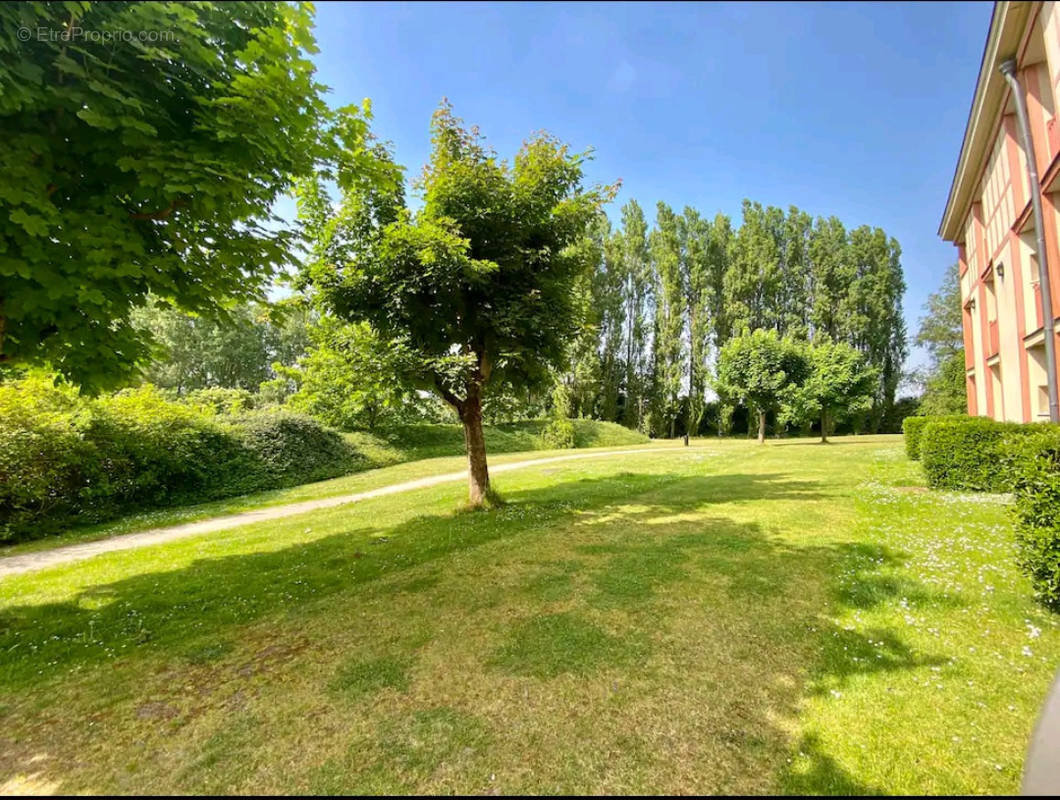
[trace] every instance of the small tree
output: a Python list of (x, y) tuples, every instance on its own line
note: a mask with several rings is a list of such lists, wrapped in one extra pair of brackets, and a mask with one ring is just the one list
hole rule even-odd
[(780, 410), (806, 378), (809, 371), (809, 362), (803, 346), (786, 337), (782, 338), (773, 330), (758, 329), (732, 339), (721, 348), (718, 359), (718, 393), (727, 400), (750, 405), (758, 414), (758, 442), (764, 444), (767, 412)]
[[(292, 233), (277, 225), (271, 207), (322, 155), (320, 131), (331, 117), (314, 76), (310, 5), (273, 2), (191, 3), (82, 3), (7, 3), (0, 6), (0, 125), (3, 129), (0, 174), (0, 365), (46, 363), (90, 389), (128, 376), (149, 351), (150, 334), (130, 323), (130, 311), (146, 304), (152, 294), (167, 304), (189, 310), (220, 313), (231, 301), (261, 298), (274, 271), (289, 259)], [(78, 36), (77, 31), (149, 32), (152, 37), (115, 40)]]
[[(452, 406), (463, 423), (469, 470), (469, 499), (472, 507), (484, 504), (490, 486), (481, 418), (484, 392), (491, 382), (515, 388), (547, 385), (554, 368), (563, 366), (579, 324), (574, 285), (585, 267), (584, 248), (578, 247), (613, 188), (582, 188), (582, 155), (573, 153), (556, 139), (543, 133), (527, 141), (510, 165), (485, 147), (476, 129), (467, 130), (444, 103), (432, 118), (432, 155), (418, 184), (424, 205), (415, 215), (405, 207), (399, 181), (384, 190), (379, 183), (345, 179), (341, 167), (337, 179), (344, 197), (333, 211), (320, 183), (302, 187), (301, 209), (316, 243), (304, 273), (327, 309), (344, 320), (368, 322), (384, 339), (394, 341), (409, 354), (409, 374)], [(396, 171), (379, 147), (373, 149), (383, 173)]]
[(809, 421), (815, 418), (820, 420), (822, 442), (827, 442), (828, 432), (838, 416), (865, 412), (870, 409), (879, 378), (878, 370), (866, 364), (864, 356), (847, 343), (826, 341), (808, 347), (809, 372), (804, 382), (790, 393), (782, 414), (783, 418), (794, 422)]

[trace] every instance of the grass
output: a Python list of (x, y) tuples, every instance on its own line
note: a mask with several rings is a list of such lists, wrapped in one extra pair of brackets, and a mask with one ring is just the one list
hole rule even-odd
[[(344, 434), (361, 455), (360, 470), (339, 478), (190, 505), (140, 511), (98, 524), (78, 525), (46, 538), (0, 545), (0, 557), (49, 549), (70, 544), (97, 540), (124, 533), (184, 523), (259, 508), (353, 493), (434, 474), (459, 470), (466, 466), (462, 426), (447, 424), (419, 424), (400, 426), (375, 434), (361, 432)], [(511, 456), (544, 448), (539, 435), (548, 421), (533, 420), (486, 427), (485, 434), (491, 464), (500, 464), (524, 458)], [(616, 424), (589, 420), (575, 420), (575, 448), (625, 447), (649, 444), (647, 437)]]
[(8, 792), (607, 793), (1011, 793), (1017, 790), (1026, 742), (1060, 654), (1058, 619), (1031, 603), (1029, 585), (1014, 571), (1008, 510), (1000, 497), (925, 492), (918, 466), (906, 460), (898, 437), (857, 437), (832, 443), (709, 441), (668, 452), (554, 464), (496, 476), (506, 504), (485, 514), (456, 511), (465, 487), (453, 484), (95, 559), (0, 581), (0, 784)]

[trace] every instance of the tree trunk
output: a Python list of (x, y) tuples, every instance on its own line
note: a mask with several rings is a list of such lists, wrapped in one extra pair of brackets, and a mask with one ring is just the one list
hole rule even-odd
[(828, 424), (829, 424), (827, 411), (822, 408), (821, 419), (821, 443), (827, 443)]
[(461, 415), (464, 431), (469, 473), (469, 504), (473, 507), (480, 507), (484, 505), (489, 487), (489, 479), (482, 423), (481, 394), (477, 391), (470, 394), (462, 409)]
[(766, 424), (766, 415), (765, 411), (759, 411), (759, 418), (758, 441), (759, 444), (764, 444), (765, 440)]

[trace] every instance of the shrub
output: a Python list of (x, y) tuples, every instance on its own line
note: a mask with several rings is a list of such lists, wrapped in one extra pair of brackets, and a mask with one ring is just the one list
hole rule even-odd
[(902, 428), (907, 456), (912, 460), (919, 460), (921, 455), (920, 450), (920, 445), (921, 435), (924, 427), (930, 418), (921, 416), (907, 416), (902, 423)]
[(284, 412), (251, 412), (235, 417), (218, 416), (213, 407), (167, 401), (152, 385), (95, 400), (80, 397), (74, 390), (41, 377), (0, 385), (0, 540), (39, 538), (70, 522), (98, 522), (132, 510), (206, 500), (338, 476), (361, 466), (359, 453), (342, 436), (307, 418)]
[(1008, 447), (1007, 469), (1011, 472), (1015, 502), (1017, 562), (1021, 570), (1030, 578), (1036, 599), (1054, 610), (1060, 610), (1060, 425), (1040, 426), (1036, 434), (1011, 442)]
[(364, 459), (341, 434), (320, 424), (311, 418), (284, 411), (275, 410), (249, 413), (236, 418), (232, 424), (236, 435), (254, 463), (253, 471), (244, 482), (249, 482), (248, 492), (259, 486), (279, 487), (331, 478), (357, 469)]
[(902, 422), (902, 431), (904, 436), (907, 455), (911, 460), (919, 460), (921, 456), (921, 443), (924, 426), (929, 422), (946, 421), (959, 421), (976, 418), (963, 415), (912, 416), (905, 417)]
[(245, 389), (214, 387), (199, 389), (188, 393), (185, 399), (186, 404), (208, 408), (219, 414), (235, 414), (255, 408), (255, 395)]
[(1009, 491), (1012, 487), (1012, 472), (1004, 467), (1008, 443), (1016, 439), (1039, 432), (1042, 426), (999, 422), (983, 417), (940, 417), (929, 418), (920, 435), (921, 460), (928, 482), (933, 488), (996, 492)]
[(547, 447), (554, 449), (570, 449), (575, 447), (575, 427), (572, 421), (566, 418), (557, 418), (549, 422), (541, 433), (542, 440)]

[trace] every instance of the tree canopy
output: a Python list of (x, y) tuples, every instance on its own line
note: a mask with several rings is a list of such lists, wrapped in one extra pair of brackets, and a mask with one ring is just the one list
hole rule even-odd
[[(147, 334), (130, 323), (130, 312), (154, 295), (164, 303), (190, 310), (215, 310), (232, 301), (258, 298), (276, 268), (290, 257), (291, 236), (270, 213), (273, 202), (291, 187), (294, 176), (311, 173), (322, 154), (321, 130), (330, 118), (309, 55), (315, 51), (309, 5), (277, 2), (109, 3), (10, 3), (0, 6), (0, 121), (5, 135), (0, 160), (0, 362), (47, 363), (88, 388), (115, 382), (128, 375), (150, 350)], [(114, 40), (75, 36), (75, 29), (140, 32), (147, 34)], [(17, 28), (68, 33), (64, 36), (33, 36), (23, 42), (13, 34)]]
[(924, 306), (925, 314), (921, 317), (916, 342), (928, 351), (930, 362), (916, 374), (923, 388), (919, 412), (930, 415), (964, 414), (967, 410), (967, 385), (958, 264), (954, 263), (947, 269), (939, 289), (930, 295)]
[(805, 379), (787, 399), (784, 416), (793, 422), (808, 421), (816, 417), (820, 421), (822, 441), (826, 441), (833, 422), (841, 415), (849, 416), (870, 409), (879, 375), (875, 368), (867, 365), (864, 355), (847, 343), (825, 340), (806, 347), (808, 369)]
[(764, 444), (767, 412), (778, 410), (791, 399), (809, 375), (810, 365), (805, 346), (770, 329), (756, 329), (733, 338), (722, 347), (718, 357), (718, 392), (731, 401), (748, 404), (758, 413), (758, 441)]

